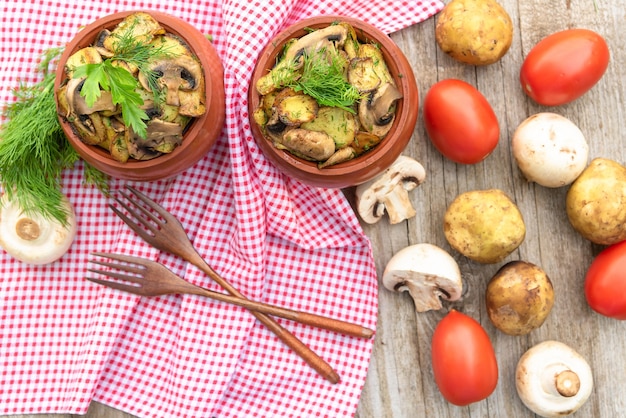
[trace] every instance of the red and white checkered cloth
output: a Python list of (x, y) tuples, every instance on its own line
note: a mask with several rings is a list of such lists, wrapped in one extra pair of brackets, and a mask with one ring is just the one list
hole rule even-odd
[[(85, 413), (92, 399), (143, 417), (267, 417), (352, 416), (356, 409), (370, 359), (372, 341), (341, 335), (278, 319), (336, 369), (343, 380), (334, 386), (319, 376), (244, 309), (192, 296), (139, 298), (84, 281), (91, 251), (119, 252), (155, 258), (191, 281), (217, 290), (216, 286), (196, 268), (170, 255), (157, 252), (134, 235), (107, 207), (109, 201), (97, 191), (84, 186), (81, 167), (64, 173), (63, 186), (78, 215), (79, 233), (69, 252), (57, 263), (36, 267), (22, 264), (0, 252), (0, 414)], [(226, 278), (252, 299), (375, 327), (377, 308), (377, 278), (370, 244), (341, 191), (310, 188), (281, 175), (263, 156), (251, 136), (246, 99), (249, 79), (261, 48), (277, 31), (299, 20), (324, 13), (358, 17), (389, 33), (426, 19), (444, 7), (441, 1), (359, 0), (342, 1), (322, 0), (126, 1), (118, 0), (86, 1), (6, 0), (0, 3), (0, 102), (13, 101), (10, 90), (21, 82), (39, 81), (34, 69), (43, 50), (67, 43), (81, 27), (98, 18), (121, 10), (157, 10), (180, 17), (211, 37), (225, 67), (226, 123), (219, 142), (200, 163), (172, 180), (134, 185), (164, 205), (182, 221), (199, 252)], [(114, 194), (125, 182), (113, 181)]]

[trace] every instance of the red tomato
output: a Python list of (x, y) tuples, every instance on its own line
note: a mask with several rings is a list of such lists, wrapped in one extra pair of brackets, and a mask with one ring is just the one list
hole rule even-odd
[(486, 332), (479, 323), (472, 318), (453, 309), (437, 326), (432, 337), (432, 362), (435, 380), (444, 398), (451, 403), (460, 406), (464, 406), (487, 398), (495, 389), (498, 379), (498, 368), (494, 350), (490, 340)]
[(432, 143), (443, 155), (454, 162), (466, 164), (475, 164), (486, 158), (497, 146), (499, 138), (499, 126), (497, 118), (491, 106), (484, 96), (473, 86), (463, 81), (455, 79), (447, 79), (434, 84), (427, 93), (423, 106), (423, 111), (425, 127)]
[(556, 106), (570, 102), (581, 96), (594, 86), (602, 77), (608, 66), (610, 53), (606, 41), (598, 34), (588, 29), (569, 29), (548, 36), (535, 45), (523, 62), (520, 73), (520, 80), (522, 87), (526, 94), (538, 103), (547, 106)]
[(621, 320), (626, 320), (626, 241), (609, 246), (599, 253), (590, 266), (586, 274), (585, 283), (585, 295), (588, 303), (592, 309), (601, 314), (608, 317)]

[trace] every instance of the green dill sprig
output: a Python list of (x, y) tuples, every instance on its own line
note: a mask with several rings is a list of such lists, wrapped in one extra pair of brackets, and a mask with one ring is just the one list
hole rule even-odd
[(276, 76), (281, 80), (275, 80), (276, 84), (292, 88), (297, 91), (301, 91), (312, 97), (321, 105), (341, 108), (355, 114), (353, 104), (360, 99), (361, 95), (357, 88), (349, 83), (344, 77), (344, 67), (342, 59), (338, 54), (326, 49), (321, 49), (309, 54), (303, 54), (302, 72), (294, 70), (296, 64), (288, 65), (284, 71), (277, 72)]
[(41, 61), (38, 70), (43, 73), (43, 80), (31, 86), (22, 85), (12, 91), (17, 101), (7, 105), (3, 112), (7, 120), (0, 129), (0, 183), (9, 200), (14, 200), (28, 214), (37, 213), (45, 218), (58, 220), (63, 226), (67, 224), (68, 212), (62, 204), (64, 197), (61, 190), (60, 175), (62, 170), (73, 166), (79, 157), (75, 150), (68, 143), (58, 120), (53, 88), (55, 77), (54, 72), (47, 71), (49, 64), (58, 57), (60, 50), (54, 49), (46, 52)]
[(98, 99), (103, 91), (111, 92), (112, 102), (120, 105), (124, 123), (128, 126), (141, 138), (147, 138), (147, 126), (145, 121), (149, 120), (149, 116), (141, 107), (145, 102), (138, 92), (141, 87), (139, 80), (126, 69), (114, 62), (123, 62), (137, 69), (145, 77), (156, 102), (161, 97), (157, 81), (159, 75), (150, 69), (150, 65), (154, 60), (171, 58), (175, 56), (168, 46), (148, 44), (135, 37), (131, 28), (113, 36), (117, 36), (114, 56), (106, 59), (99, 63), (91, 63), (76, 67), (73, 71), (73, 78), (86, 78), (80, 93), (85, 99), (87, 105), (91, 107)]

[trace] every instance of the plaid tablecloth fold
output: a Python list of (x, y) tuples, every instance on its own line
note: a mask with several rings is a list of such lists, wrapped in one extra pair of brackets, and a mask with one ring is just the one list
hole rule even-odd
[[(335, 386), (321, 378), (245, 310), (197, 297), (179, 296), (140, 298), (103, 288), (84, 280), (91, 251), (114, 251), (155, 258), (191, 281), (219, 290), (195, 268), (170, 255), (157, 252), (137, 238), (106, 206), (111, 202), (94, 189), (83, 186), (81, 165), (63, 175), (63, 188), (78, 213), (79, 233), (69, 252), (58, 262), (45, 266), (28, 266), (0, 253), (0, 415), (51, 412), (84, 414), (93, 399), (142, 417), (353, 416), (368, 368), (373, 343), (282, 320), (278, 320), (336, 368), (343, 380)], [(12, 102), (11, 87), (38, 80), (34, 69), (42, 50), (66, 44), (82, 26), (100, 17), (123, 10), (156, 10), (180, 17), (211, 36), (225, 67), (226, 121), (219, 143), (197, 165), (172, 180), (134, 185), (172, 211), (186, 227), (196, 247), (212, 266), (250, 298), (376, 327), (377, 279), (370, 245), (341, 191), (311, 188), (283, 176), (262, 156), (250, 133), (246, 97), (249, 80), (257, 56), (267, 40), (284, 27), (299, 20), (324, 13), (358, 17), (389, 33), (426, 19), (444, 7), (440, 1), (332, 0), (282, 1), (267, 0), (221, 1), (7, 1), (0, 3), (0, 102)], [(123, 181), (112, 182), (113, 194), (125, 185)]]

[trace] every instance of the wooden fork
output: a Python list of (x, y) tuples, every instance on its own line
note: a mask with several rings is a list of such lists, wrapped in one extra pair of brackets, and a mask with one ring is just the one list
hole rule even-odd
[[(202, 296), (243, 307), (250, 310), (280, 317), (324, 329), (352, 336), (364, 338), (371, 338), (373, 334), (372, 330), (359, 325), (326, 317), (279, 307), (209, 290), (191, 283), (177, 275), (166, 267), (155, 261), (143, 258), (119, 254), (94, 252), (93, 255), (122, 262), (124, 264), (104, 261), (93, 260), (89, 262), (116, 270), (87, 269), (88, 271), (126, 282), (113, 281), (87, 277), (87, 280), (116, 289), (143, 296), (157, 296), (171, 294), (190, 294)], [(117, 271), (127, 272), (132, 274), (125, 274)]]
[[(136, 198), (122, 191), (119, 193), (128, 201), (130, 205), (119, 199), (115, 199), (134, 219), (132, 219), (114, 206), (110, 205), (111, 209), (134, 231), (149, 244), (158, 249), (178, 256), (197, 267), (217, 283), (231, 295), (239, 298), (246, 299), (237, 289), (213, 270), (198, 253), (191, 242), (183, 226), (178, 219), (145, 195), (128, 185), (126, 187)], [(252, 311), (253, 315), (324, 378), (333, 383), (338, 383), (340, 378), (337, 372), (324, 360), (295, 336), (266, 314)], [(140, 200), (143, 204), (136, 200)]]

